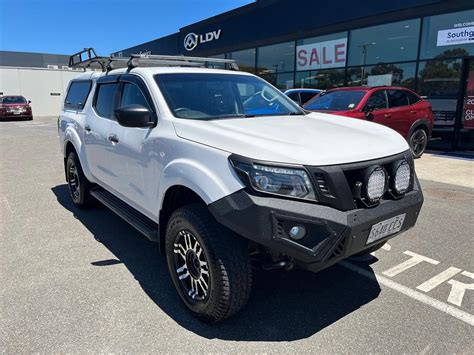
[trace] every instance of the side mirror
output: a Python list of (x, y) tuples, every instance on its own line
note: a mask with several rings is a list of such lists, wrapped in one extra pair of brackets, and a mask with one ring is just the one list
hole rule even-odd
[(363, 114), (364, 113), (367, 120), (373, 120), (373, 116), (372, 112), (374, 111), (375, 107), (372, 105), (365, 105), (362, 110)]
[(114, 115), (119, 124), (125, 127), (132, 127), (139, 128), (150, 127), (154, 126), (154, 122), (151, 120), (152, 114), (146, 107), (139, 105), (128, 105), (130, 106), (125, 106), (115, 109)]
[(28, 100), (28, 104), (31, 104), (31, 100)]

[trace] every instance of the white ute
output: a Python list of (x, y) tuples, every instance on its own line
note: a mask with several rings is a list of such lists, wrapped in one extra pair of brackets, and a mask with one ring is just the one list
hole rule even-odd
[(129, 58), (99, 58), (91, 47), (70, 57), (70, 66), (77, 68), (100, 66), (104, 72), (86, 71), (70, 82), (58, 124), (60, 144), (63, 153), (66, 177), (73, 202), (79, 208), (90, 207), (97, 199), (151, 240), (157, 242), (167, 259), (170, 274), (179, 296), (190, 311), (201, 320), (211, 322), (222, 320), (238, 312), (245, 304), (251, 292), (253, 267), (291, 269), (295, 267), (318, 271), (350, 256), (369, 253), (379, 248), (389, 239), (414, 226), (423, 202), (423, 196), (414, 171), (413, 159), (405, 139), (396, 132), (379, 124), (316, 113), (308, 114), (282, 93), (259, 77), (240, 71), (232, 60), (171, 56), (133, 55)]

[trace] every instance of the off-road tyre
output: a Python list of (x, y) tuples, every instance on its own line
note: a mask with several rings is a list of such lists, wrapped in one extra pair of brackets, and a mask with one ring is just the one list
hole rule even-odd
[[(211, 323), (221, 321), (237, 313), (248, 301), (252, 286), (252, 270), (246, 241), (221, 225), (213, 218), (205, 205), (193, 204), (178, 209), (173, 212), (168, 222), (166, 236), (166, 257), (171, 278), (182, 301), (195, 317), (207, 323)], [(202, 265), (202, 269), (192, 272), (193, 264)], [(187, 261), (192, 258), (199, 253), (199, 262)], [(207, 293), (201, 285), (207, 284)], [(185, 251), (187, 243), (192, 247)], [(196, 293), (191, 282), (195, 282)], [(193, 256), (194, 251), (193, 246), (198, 252)], [(185, 267), (180, 264), (189, 265)], [(200, 285), (196, 283), (203, 281)]]
[(79, 159), (75, 152), (70, 152), (67, 158), (66, 163), (66, 177), (68, 185), (68, 189), (72, 200), (75, 205), (80, 208), (87, 208), (93, 206), (96, 200), (90, 195), (90, 189), (92, 186), (85, 176), (82, 169)]

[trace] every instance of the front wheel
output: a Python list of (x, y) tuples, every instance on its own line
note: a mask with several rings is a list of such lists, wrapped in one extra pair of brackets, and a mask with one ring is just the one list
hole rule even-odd
[(423, 129), (419, 128), (414, 131), (411, 135), (409, 139), (409, 143), (412, 153), (412, 154), (415, 159), (420, 158), (423, 154), (427, 146), (428, 142), (428, 136), (427, 132)]
[(181, 299), (188, 309), (199, 319), (206, 322), (216, 322), (227, 318), (238, 312), (246, 303), (250, 295), (252, 282), (252, 271), (248, 254), (247, 243), (241, 238), (217, 223), (203, 205), (194, 204), (176, 210), (172, 215), (167, 226), (166, 241), (166, 251), (168, 267), (172, 280)]

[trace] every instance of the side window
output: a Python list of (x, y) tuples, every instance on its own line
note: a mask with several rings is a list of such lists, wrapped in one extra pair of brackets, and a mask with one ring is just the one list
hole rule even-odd
[(82, 110), (83, 109), (91, 88), (91, 81), (72, 81), (69, 88), (64, 104), (65, 108), (76, 109)]
[(105, 118), (111, 118), (114, 107), (114, 103), (117, 87), (118, 89), (118, 83), (107, 83), (105, 84), (98, 84), (96, 98), (94, 107), (97, 113), (101, 116)]
[(385, 90), (380, 90), (375, 92), (369, 97), (369, 98), (366, 103), (366, 106), (370, 106), (374, 109), (385, 109), (388, 107), (387, 104), (387, 99), (385, 94)]
[(298, 93), (296, 92), (292, 92), (294, 93), (290, 93), (288, 96), (290, 99), (299, 104), (299, 100)]
[(300, 95), (301, 99), (301, 103), (303, 104), (307, 102), (311, 99), (316, 95), (315, 93), (307, 92), (301, 92)]
[(419, 96), (409, 91), (406, 91), (407, 97), (408, 95), (409, 104), (411, 105), (416, 103), (420, 101), (422, 99)]
[(150, 106), (147, 101), (145, 97), (137, 85), (130, 83), (124, 83), (121, 100), (120, 106), (139, 105), (150, 109)]
[(390, 108), (406, 106), (409, 104), (408, 101), (408, 97), (405, 91), (403, 90), (388, 90), (387, 93), (389, 102), (389, 106)]

